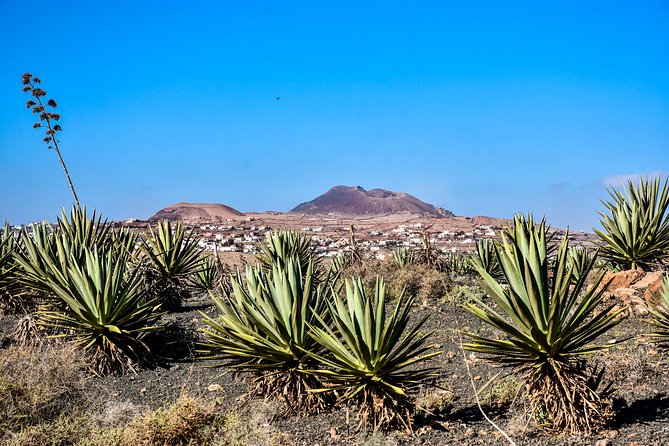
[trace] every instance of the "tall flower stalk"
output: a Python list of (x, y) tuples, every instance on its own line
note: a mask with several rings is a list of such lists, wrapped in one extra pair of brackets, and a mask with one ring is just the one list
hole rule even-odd
[(46, 98), (46, 91), (39, 87), (41, 80), (30, 73), (24, 73), (22, 77), (23, 88), (23, 92), (29, 93), (32, 98), (27, 100), (26, 107), (31, 109), (33, 114), (37, 114), (40, 120), (33, 124), (33, 128), (47, 127), (43, 140), (48, 146), (49, 149), (55, 150), (65, 174), (76, 204), (79, 208), (79, 200), (77, 195), (68, 170), (61, 154), (56, 136), (57, 132), (62, 131), (61, 126), (57, 123), (60, 119), (60, 114), (49, 111), (48, 107), (54, 109), (58, 106), (54, 99), (50, 98), (47, 100), (45, 105), (42, 98)]

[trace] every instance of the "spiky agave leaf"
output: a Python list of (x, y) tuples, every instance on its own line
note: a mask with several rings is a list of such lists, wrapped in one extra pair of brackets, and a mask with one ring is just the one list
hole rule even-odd
[(393, 258), (395, 265), (399, 268), (403, 268), (416, 262), (415, 256), (413, 251), (409, 250), (405, 247), (398, 247), (393, 252)]
[(347, 265), (347, 261), (346, 257), (342, 255), (338, 255), (332, 259), (331, 266), (330, 264), (329, 270), (331, 271), (331, 275), (339, 276), (340, 274)]
[(203, 330), (208, 340), (200, 345), (201, 353), (210, 358), (223, 360), (222, 364), (257, 373), (258, 390), (266, 396), (283, 395), (291, 410), (317, 410), (322, 408), (322, 399), (307, 392), (310, 388), (318, 387), (317, 381), (301, 372), (309, 360), (307, 353), (319, 351), (320, 347), (308, 334), (310, 325), (318, 319), (325, 321), (329, 318), (323, 283), (318, 286), (315, 282), (314, 262), (309, 260), (303, 273), (299, 259), (289, 257), (284, 267), (274, 264), (269, 272), (260, 267), (247, 267), (245, 281), (239, 273), (231, 280), (232, 295), (212, 297), (220, 312), (219, 317), (209, 317), (203, 313), (203, 320), (207, 327)]
[[(548, 414), (548, 423), (556, 428), (574, 431), (589, 430), (606, 409), (594, 390), (587, 387), (587, 376), (583, 375), (582, 355), (609, 347), (613, 344), (597, 345), (595, 340), (618, 323), (620, 312), (608, 307), (595, 315), (594, 310), (602, 303), (605, 286), (599, 287), (603, 277), (603, 272), (587, 290), (584, 280), (596, 261), (592, 258), (582, 272), (578, 281), (572, 285), (573, 268), (567, 266), (568, 250), (568, 237), (564, 238), (558, 248), (550, 280), (545, 221), (541, 221), (537, 228), (531, 216), (514, 216), (514, 227), (509, 229), (496, 249), (503, 273), (508, 285), (503, 287), (481, 265), (473, 264), (481, 277), (485, 291), (495, 304), (495, 308), (475, 297), (464, 308), (505, 335), (504, 339), (488, 337), (467, 333), (473, 342), (465, 345), (465, 349), (486, 354), (488, 359), (519, 370), (528, 381), (535, 416), (540, 408), (553, 407), (557, 412)], [(562, 389), (560, 393), (553, 392)]]
[(103, 373), (132, 367), (133, 362), (147, 360), (150, 350), (142, 340), (146, 333), (160, 329), (154, 324), (160, 316), (158, 312), (159, 304), (156, 299), (147, 300), (141, 285), (141, 278), (136, 270), (128, 271), (128, 255), (117, 255), (84, 248), (85, 263), (80, 263), (72, 257), (64, 274), (51, 276), (47, 280), (52, 291), (61, 304), (56, 306), (47, 305), (38, 310), (38, 317), (41, 324), (64, 330), (58, 337), (65, 337), (90, 354), (98, 371)]
[(596, 263), (597, 252), (582, 246), (569, 247), (568, 253), (567, 268), (571, 268), (572, 274), (571, 279), (572, 283), (577, 283), (590, 263), (591, 263), (594, 258)]
[(426, 344), (431, 332), (421, 332), (427, 316), (408, 330), (413, 298), (401, 296), (391, 316), (386, 319), (385, 287), (382, 279), (377, 279), (376, 287), (372, 297), (367, 297), (361, 279), (346, 280), (346, 301), (335, 293), (328, 304), (333, 321), (332, 325), (319, 317), (319, 324), (313, 327), (311, 336), (326, 350), (324, 354), (309, 352), (318, 363), (319, 367), (309, 371), (331, 384), (320, 391), (343, 391), (343, 399), (357, 402), (360, 426), (371, 423), (374, 429), (384, 429), (398, 422), (411, 429), (411, 407), (407, 394), (433, 376), (433, 368), (423, 368), (409, 367), (419, 364), (441, 353), (431, 351), (434, 346)]
[(439, 269), (447, 272), (453, 276), (464, 276), (469, 274), (473, 271), (470, 260), (470, 256), (461, 252), (448, 252), (444, 255)]
[(307, 266), (310, 261), (314, 261), (316, 270), (320, 270), (320, 262), (315, 252), (315, 247), (312, 243), (311, 237), (303, 236), (299, 231), (285, 230), (280, 231), (274, 231), (267, 234), (265, 242), (260, 245), (261, 252), (256, 257), (265, 270), (269, 271), (276, 265), (285, 269), (288, 259), (293, 259), (298, 262), (303, 271), (307, 271)]
[(210, 291), (214, 289), (216, 285), (216, 281), (218, 274), (218, 268), (216, 260), (211, 256), (203, 256), (200, 261), (199, 267), (194, 275), (193, 281), (193, 285), (197, 288), (203, 291)]
[(476, 251), (471, 254), (470, 262), (476, 263), (491, 275), (496, 280), (501, 280), (504, 278), (501, 268), (495, 249), (495, 242), (489, 238), (484, 240), (477, 240), (476, 245)]
[(182, 224), (178, 221), (174, 226), (167, 220), (161, 220), (157, 225), (156, 230), (149, 226), (144, 238), (143, 250), (154, 266), (164, 279), (171, 281), (176, 281), (189, 278), (199, 269), (202, 249), (198, 244), (199, 240), (193, 229), (187, 233)]
[(621, 190), (612, 188), (608, 190), (611, 200), (602, 202), (607, 210), (600, 211), (602, 230), (592, 228), (600, 238), (600, 255), (620, 267), (626, 269), (638, 267), (644, 269), (664, 262), (669, 256), (669, 186), (667, 178), (662, 182), (660, 178), (650, 179), (642, 179), (635, 185), (630, 179)]
[(24, 306), (22, 300), (22, 291), (18, 279), (20, 275), (15, 257), (15, 253), (19, 245), (19, 240), (15, 237), (14, 232), (7, 222), (4, 226), (0, 235), (0, 310), (5, 311), (14, 311)]
[(58, 219), (57, 226), (59, 234), (69, 242), (69, 247), (75, 255), (75, 259), (83, 261), (85, 255), (84, 250), (96, 248), (100, 251), (110, 252), (114, 243), (111, 225), (106, 220), (102, 221), (102, 216), (95, 211), (89, 216), (85, 207), (74, 205), (71, 209), (69, 218), (64, 209), (61, 210), (61, 215)]
[(190, 294), (190, 286), (201, 266), (201, 254), (203, 250), (199, 245), (199, 239), (193, 229), (187, 233), (180, 221), (173, 225), (167, 220), (160, 220), (155, 230), (149, 225), (148, 230), (144, 234), (142, 246), (142, 252), (149, 261), (146, 275), (149, 286), (157, 296), (161, 298), (164, 310), (177, 310), (182, 306), (183, 302)]
[(655, 328), (649, 335), (650, 338), (664, 348), (669, 347), (669, 276), (664, 275), (662, 283), (662, 287), (658, 293), (652, 295), (651, 299), (648, 303), (648, 309), (651, 316), (650, 323)]
[(42, 297), (48, 298), (55, 297), (51, 286), (54, 281), (62, 281), (69, 265), (85, 263), (85, 252), (90, 249), (115, 256), (124, 251), (130, 251), (135, 243), (127, 229), (117, 232), (113, 231), (110, 224), (94, 211), (89, 217), (86, 207), (72, 206), (69, 217), (63, 209), (55, 227), (46, 222), (33, 224), (31, 233), (24, 229), (20, 235), (22, 243), (16, 254), (16, 260), (20, 268), (20, 281), (23, 287), (40, 293)]

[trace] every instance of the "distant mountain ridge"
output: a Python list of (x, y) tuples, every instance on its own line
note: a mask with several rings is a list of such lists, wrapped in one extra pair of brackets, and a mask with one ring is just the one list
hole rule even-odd
[(382, 189), (376, 189), (366, 190), (360, 186), (352, 187), (340, 185), (332, 188), (318, 197), (310, 201), (302, 203), (289, 212), (295, 213), (316, 214), (338, 214), (350, 216), (361, 216), (395, 214), (415, 214), (441, 218), (455, 216), (450, 211), (430, 205), (407, 193), (390, 191)]
[(230, 219), (238, 219), (245, 216), (245, 214), (231, 207), (222, 204), (212, 203), (195, 203), (181, 202), (169, 206), (159, 211), (148, 220), (151, 221), (163, 220), (178, 221), (182, 221), (190, 223), (207, 222), (221, 222)]

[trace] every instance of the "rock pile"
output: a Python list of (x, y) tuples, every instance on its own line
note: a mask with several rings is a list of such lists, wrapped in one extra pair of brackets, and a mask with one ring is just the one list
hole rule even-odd
[(601, 284), (605, 284), (610, 281), (609, 285), (604, 295), (610, 299), (614, 299), (625, 305), (629, 309), (630, 313), (641, 314), (647, 314), (646, 303), (651, 301), (654, 297), (659, 295), (662, 287), (663, 277), (665, 273), (662, 271), (645, 272), (638, 269), (633, 269), (624, 271), (607, 273)]

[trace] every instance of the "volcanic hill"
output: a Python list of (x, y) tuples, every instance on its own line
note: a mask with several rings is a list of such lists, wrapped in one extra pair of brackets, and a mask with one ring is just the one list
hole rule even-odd
[(209, 203), (193, 203), (181, 202), (169, 206), (159, 211), (148, 220), (153, 221), (166, 219), (172, 221), (181, 221), (189, 223), (208, 222), (218, 222), (237, 219), (246, 215), (239, 211), (223, 204)]
[(433, 206), (418, 199), (410, 194), (379, 189), (366, 190), (360, 186), (354, 187), (343, 186), (339, 185), (332, 188), (322, 195), (309, 202), (302, 203), (289, 212), (295, 213), (314, 214), (336, 214), (348, 216), (363, 216), (397, 214), (414, 214), (439, 218), (455, 216), (450, 211)]

